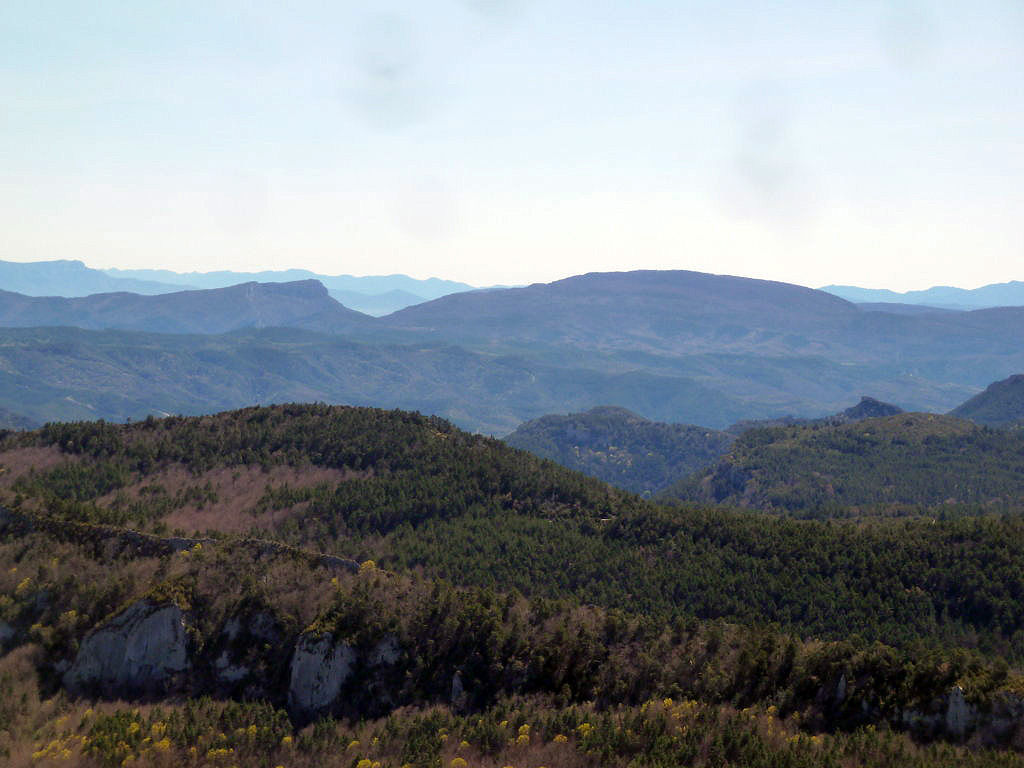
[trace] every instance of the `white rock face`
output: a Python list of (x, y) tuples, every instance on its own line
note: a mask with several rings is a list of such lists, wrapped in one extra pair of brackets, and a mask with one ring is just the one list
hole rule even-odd
[(840, 704), (845, 701), (848, 686), (845, 673), (840, 676), (838, 683), (836, 684), (835, 697), (836, 702)]
[(946, 733), (962, 739), (974, 723), (976, 716), (974, 709), (966, 700), (961, 686), (955, 686), (947, 696), (947, 708), (945, 716)]
[(453, 676), (451, 685), (450, 696), (450, 701), (456, 705), (460, 705), (464, 702), (465, 692), (460, 671), (456, 671)]
[(337, 700), (344, 684), (351, 675), (356, 656), (353, 648), (345, 643), (335, 644), (332, 636), (328, 634), (318, 638), (311, 635), (300, 636), (292, 661), (288, 700), (291, 710), (307, 714), (322, 711), (328, 708)]
[(73, 690), (96, 684), (112, 691), (125, 690), (133, 691), (159, 688), (171, 678), (190, 669), (184, 613), (176, 605), (155, 605), (148, 601), (141, 601), (132, 605), (105, 625), (94, 631), (84, 640), (74, 662), (63, 678), (65, 686)]

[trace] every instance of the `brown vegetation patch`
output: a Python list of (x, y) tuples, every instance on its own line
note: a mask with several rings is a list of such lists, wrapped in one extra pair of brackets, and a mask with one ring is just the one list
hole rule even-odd
[[(268, 528), (298, 511), (296, 507), (267, 511), (258, 515), (252, 514), (269, 487), (286, 485), (296, 488), (307, 488), (322, 485), (331, 485), (366, 476), (365, 473), (314, 466), (298, 466), (278, 465), (265, 470), (258, 466), (217, 468), (197, 476), (182, 465), (173, 465), (118, 491), (132, 498), (143, 498), (143, 489), (156, 485), (165, 489), (168, 495), (172, 496), (192, 488), (208, 488), (216, 495), (217, 501), (188, 504), (175, 510), (163, 520), (170, 530), (183, 530), (188, 534), (213, 530), (234, 534), (246, 533), (255, 526)], [(98, 501), (102, 505), (109, 505), (117, 494), (109, 494)]]
[(0, 488), (8, 488), (20, 477), (26, 474), (31, 470), (41, 471), (50, 469), (60, 464), (81, 461), (81, 456), (63, 453), (58, 447), (51, 445), (43, 447), (38, 446), (17, 448), (8, 451), (0, 452)]

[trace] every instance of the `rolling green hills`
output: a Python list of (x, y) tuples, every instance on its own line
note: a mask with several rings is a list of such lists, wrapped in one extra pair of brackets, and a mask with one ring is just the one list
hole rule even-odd
[(801, 517), (828, 517), (855, 514), (904, 514), (915, 511), (981, 514), (988, 510), (1024, 510), (1024, 436), (992, 430), (949, 416), (909, 413), (845, 424), (761, 428), (745, 432), (718, 463), (666, 490), (666, 497), (756, 508)]
[(647, 496), (661, 492), (708, 466), (728, 451), (736, 437), (751, 429), (780, 426), (815, 425), (836, 425), (903, 413), (899, 407), (863, 396), (859, 403), (834, 415), (815, 419), (788, 416), (776, 419), (739, 421), (723, 432), (698, 426), (653, 422), (619, 407), (606, 406), (575, 414), (546, 416), (524, 423), (504, 439), (507, 443), (630, 491)]
[[(881, 766), (1018, 765), (1013, 732), (1024, 708), (1024, 607), (1024, 519), (1017, 515), (809, 521), (756, 512), (690, 505), (662, 506), (440, 419), (403, 411), (317, 405), (281, 405), (195, 417), (151, 418), (125, 425), (96, 422), (57, 423), (0, 437), (0, 754), (20, 765), (76, 760), (85, 765), (243, 764), (427, 766), (471, 764), (589, 765), (814, 766), (868, 761)], [(939, 436), (987, 448), (988, 431), (951, 418), (903, 415), (826, 428), (892, 435), (876, 425), (899, 419), (906, 454)], [(822, 426), (753, 430), (739, 439), (788, 431), (827, 432)], [(944, 744), (971, 736), (970, 749)]]
[[(156, 533), (196, 536), (247, 535), (378, 562), (399, 570), (415, 569), (465, 585), (518, 590), (533, 597), (566, 598), (669, 620), (680, 615), (774, 623), (813, 635), (836, 638), (855, 634), (897, 645), (919, 641), (981, 644), (992, 651), (1016, 656), (1024, 614), (1015, 596), (1024, 586), (1024, 521), (1017, 517), (964, 519), (937, 524), (932, 517), (844, 524), (795, 521), (775, 516), (692, 507), (664, 508), (494, 440), (465, 433), (440, 420), (402, 412), (320, 406), (283, 406), (231, 412), (210, 417), (155, 419), (126, 426), (92, 423), (50, 425), (37, 432), (9, 435), (0, 454), (7, 503), (57, 519), (127, 526)], [(971, 434), (972, 425), (946, 419), (954, 435)]]
[(507, 443), (632, 492), (649, 495), (661, 490), (678, 479), (705, 467), (728, 450), (733, 438), (727, 433), (696, 426), (653, 422), (619, 407), (600, 407), (579, 414), (550, 415), (524, 423), (504, 439)]

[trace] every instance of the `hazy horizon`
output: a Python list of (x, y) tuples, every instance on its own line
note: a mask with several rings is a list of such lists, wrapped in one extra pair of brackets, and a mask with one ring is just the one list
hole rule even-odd
[[(158, 266), (141, 267), (120, 265), (99, 267), (78, 258), (21, 260), (12, 258), (0, 258), (0, 260), (24, 264), (51, 261), (80, 261), (88, 268), (104, 271), (165, 271), (183, 275), (196, 274), (207, 274), (226, 271), (244, 274), (266, 272), (302, 271), (324, 276), (375, 277), (408, 276), (418, 280), (434, 279), (457, 282), (466, 282), (446, 275), (425, 273), (412, 275), (407, 273), (382, 271), (365, 273), (341, 272), (330, 273), (303, 266), (285, 265), (259, 269), (223, 269), (219, 268), (180, 270)], [(1024, 279), (1012, 276), (1000, 280), (973, 285), (934, 284), (904, 289), (895, 289), (882, 285), (874, 286), (833, 282), (813, 285), (805, 283), (724, 272), (712, 273), (755, 279), (776, 280), (815, 289), (821, 289), (828, 286), (889, 290), (898, 293), (908, 293), (935, 288), (952, 288), (970, 290), (990, 285), (1020, 282)], [(591, 270), (563, 275), (546, 280), (530, 280), (513, 284), (466, 284), (478, 289), (506, 287), (520, 287), (536, 283), (548, 283), (592, 272), (624, 272), (649, 269), (641, 266), (627, 269)], [(667, 269), (687, 270), (684, 266)]]
[(684, 269), (770, 279), (815, 287), (834, 284), (905, 291), (941, 285), (969, 288), (1012, 280), (1024, 259), (1024, 6), (1010, 0), (963, 3), (883, 0), (839, 8), (801, 0), (759, 8), (740, 1), (681, 4), (658, 0), (637, 4), (479, 0), (291, 5), (288, 9), (226, 1), (209, 3), (6, 3), (0, 11), (0, 159), (0, 209), (5, 235), (0, 258), (15, 261), (79, 259), (96, 268), (256, 271), (299, 267), (324, 274), (435, 276), (479, 286), (544, 282), (590, 271)]
[[(517, 288), (537, 283), (552, 283), (590, 272), (624, 272), (651, 269), (643, 266), (619, 269), (589, 269), (585, 271), (563, 274), (549, 280), (528, 280), (521, 283), (479, 285), (466, 282), (445, 274), (423, 273), (415, 274), (386, 270), (362, 273), (341, 271), (335, 272), (326, 272), (309, 267), (287, 264), (259, 269), (249, 268), (231, 269), (216, 267), (205, 269), (175, 269), (164, 266), (133, 266), (120, 264), (100, 267), (78, 258), (30, 259), (21, 259), (2, 257), (0, 261), (29, 264), (51, 261), (79, 261), (89, 268), (104, 271), (166, 271), (178, 274), (206, 274), (225, 271), (243, 273), (303, 271), (326, 276), (349, 276), (353, 278), (387, 278), (400, 275), (422, 281), (435, 280), (463, 283), (475, 289), (496, 288)], [(968, 291), (988, 286), (1023, 282), (1024, 278), (1012, 275), (1005, 279), (976, 285), (963, 285), (935, 284), (903, 289), (895, 289), (885, 285), (870, 286), (862, 284), (826, 283), (815, 285), (762, 277), (758, 275), (729, 272), (708, 272), (755, 280), (768, 280), (816, 289), (832, 286), (840, 288), (861, 288), (869, 290), (886, 290), (901, 294), (927, 290), (931, 288), (954, 288)], [(663, 268), (693, 271), (708, 271), (699, 269), (691, 270), (681, 266)]]

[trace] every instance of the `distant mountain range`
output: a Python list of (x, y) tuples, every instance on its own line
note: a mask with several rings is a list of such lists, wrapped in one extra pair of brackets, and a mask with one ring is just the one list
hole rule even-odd
[(868, 289), (851, 286), (831, 285), (825, 286), (821, 290), (857, 303), (891, 303), (907, 305), (918, 305), (955, 310), (969, 310), (986, 308), (1024, 305), (1024, 281), (1012, 281), (1006, 283), (992, 284), (973, 289), (939, 286), (923, 290), (908, 291), (900, 293), (884, 289)]
[[(694, 380), (744, 402), (756, 402), (778, 414), (816, 415), (835, 412), (863, 391), (913, 410), (947, 411), (992, 381), (1024, 369), (1024, 349), (1019, 342), (1019, 329), (1024, 326), (1024, 308), (995, 309), (958, 313), (929, 313), (916, 316), (859, 309), (857, 305), (823, 292), (783, 283), (681, 271), (645, 272), (587, 274), (551, 283), (497, 291), (456, 294), (399, 311), (381, 320), (383, 326), (481, 351), (529, 354), (555, 363), (622, 371), (641, 370)], [(710, 412), (695, 419), (668, 418), (722, 429), (730, 423)], [(645, 417), (664, 418), (640, 410)]]
[[(503, 434), (543, 414), (576, 412), (613, 402), (647, 419), (722, 429), (742, 419), (811, 418), (837, 412), (864, 391), (910, 410), (946, 412), (996, 380), (1024, 370), (1024, 308), (908, 314), (866, 309), (828, 293), (783, 283), (682, 271), (587, 274), (547, 284), (451, 294), (376, 319), (342, 306), (320, 282), (258, 283), (155, 295), (112, 293), (76, 298), (31, 297), (11, 292), (0, 292), (0, 323), (11, 329), (0, 334), (0, 360), (0, 406), (36, 421), (90, 417), (120, 419), (162, 412), (198, 413), (283, 400), (317, 400), (419, 409), (445, 416), (465, 428)], [(93, 329), (88, 335), (57, 325)], [(39, 330), (13, 334), (16, 327)], [(145, 338), (124, 331), (145, 331)]]
[(436, 278), (418, 279), (399, 274), (379, 276), (324, 275), (300, 269), (252, 272), (221, 271), (180, 273), (166, 270), (133, 270), (111, 269), (104, 271), (112, 277), (182, 284), (197, 288), (221, 288), (244, 282), (291, 282), (305, 280), (317, 280), (323, 283), (329, 291), (347, 291), (364, 295), (379, 295), (394, 291), (404, 291), (422, 300), (431, 300), (451, 293), (474, 290), (473, 286), (464, 283)]
[[(683, 271), (639, 271), (619, 273), (592, 273), (550, 283), (498, 291), (458, 293), (396, 312), (382, 321), (382, 325), (456, 343), (493, 349), (525, 346), (553, 349), (621, 356), (623, 365), (658, 364), (678, 370), (679, 357), (692, 364), (696, 356), (705, 359), (755, 354), (763, 364), (777, 358), (832, 359), (847, 367), (889, 359), (936, 355), (947, 358), (965, 352), (969, 342), (973, 355), (1012, 350), (1017, 338), (1024, 307), (963, 313), (929, 313), (917, 316), (861, 310), (857, 305), (824, 292), (778, 282)], [(997, 377), (984, 375), (979, 386)]]
[(18, 262), (0, 261), (0, 290), (31, 296), (79, 297), (99, 293), (128, 292), (151, 295), (186, 289), (188, 284), (112, 276), (101, 271), (87, 267), (83, 262), (74, 260), (49, 261), (22, 263)]
[(0, 289), (32, 296), (77, 298), (99, 293), (129, 292), (147, 295), (155, 295), (190, 289), (218, 289), (251, 282), (280, 283), (314, 280), (321, 282), (332, 296), (350, 309), (376, 316), (388, 314), (402, 308), (456, 292), (474, 290), (473, 285), (435, 278), (421, 280), (402, 275), (357, 277), (348, 275), (323, 275), (300, 269), (253, 272), (236, 272), (228, 271), (179, 273), (168, 270), (93, 270), (77, 259), (25, 263), (0, 261)]
[(290, 283), (248, 283), (210, 290), (190, 290), (151, 296), (128, 293), (98, 294), (80, 298), (30, 297), (0, 290), (0, 327), (71, 326), (87, 329), (111, 328), (166, 333), (218, 334), (243, 328), (288, 327), (345, 332), (367, 325), (372, 318), (346, 308), (329, 296), (325, 287), (314, 279)]

